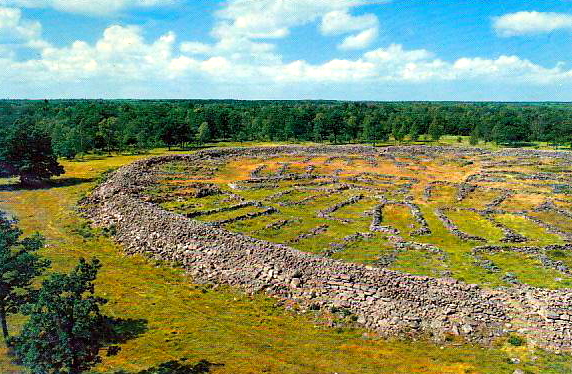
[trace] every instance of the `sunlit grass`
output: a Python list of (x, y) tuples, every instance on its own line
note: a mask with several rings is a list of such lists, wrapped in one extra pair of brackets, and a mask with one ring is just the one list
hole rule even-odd
[(525, 217), (511, 214), (501, 214), (499, 215), (493, 215), (494, 219), (508, 227), (514, 230), (518, 233), (526, 236), (530, 241), (536, 245), (560, 244), (564, 241), (557, 235), (549, 233), (546, 229), (539, 226)]
[(501, 252), (503, 253), (491, 254), (484, 257), (491, 259), (495, 264), (501, 268), (504, 274), (509, 273), (515, 275), (519, 282), (525, 283), (534, 286), (538, 286), (552, 288), (572, 288), (572, 277), (563, 274), (554, 269), (548, 269), (542, 265), (538, 259), (525, 254), (514, 252)]
[(458, 226), (460, 230), (467, 233), (467, 234), (479, 236), (491, 242), (498, 242), (505, 236), (499, 228), (495, 227), (492, 223), (483, 218), (477, 213), (471, 211), (461, 210), (451, 210), (446, 213), (449, 218)]

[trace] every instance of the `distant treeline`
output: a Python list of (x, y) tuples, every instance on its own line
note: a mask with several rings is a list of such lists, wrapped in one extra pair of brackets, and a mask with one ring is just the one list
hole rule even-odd
[(38, 126), (50, 136), (55, 152), (61, 156), (72, 158), (78, 154), (91, 152), (140, 151), (163, 145), (168, 147), (179, 146), (183, 147), (215, 141), (311, 141), (336, 143), (397, 141), (438, 140), (442, 135), (470, 136), (471, 143), (488, 142), (517, 145), (535, 141), (541, 141), (562, 145), (572, 145), (572, 104), (558, 103), (478, 103), (444, 102), (358, 102), (308, 101), (156, 100), (58, 100), (48, 101), (0, 100), (0, 125), (8, 131), (19, 124)]

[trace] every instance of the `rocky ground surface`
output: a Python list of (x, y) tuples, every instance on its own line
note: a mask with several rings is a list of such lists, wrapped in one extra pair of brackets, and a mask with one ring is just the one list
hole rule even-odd
[[(325, 257), (305, 253), (286, 246), (256, 239), (165, 210), (158, 205), (142, 198), (142, 192), (156, 181), (155, 167), (168, 162), (181, 161), (199, 164), (204, 161), (242, 156), (298, 155), (311, 157), (318, 155), (336, 157), (359, 154), (365, 156), (405, 154), (421, 157), (478, 155), (526, 157), (557, 157), (572, 161), (572, 155), (567, 153), (517, 150), (505, 150), (493, 153), (485, 150), (448, 147), (392, 147), (381, 149), (358, 146), (333, 146), (311, 147), (284, 146), (252, 148), (210, 149), (189, 155), (174, 155), (143, 160), (122, 168), (94, 190), (82, 203), (83, 212), (98, 226), (114, 227), (115, 237), (129, 253), (139, 253), (180, 264), (198, 281), (229, 284), (251, 292), (263, 291), (275, 297), (293, 301), (305, 308), (344, 308), (355, 315), (358, 323), (385, 336), (409, 334), (428, 336), (438, 340), (449, 334), (460, 335), (471, 341), (486, 343), (497, 337), (516, 331), (538, 346), (557, 351), (572, 351), (572, 290), (547, 290), (518, 284), (513, 287), (492, 290), (446, 278), (416, 276), (380, 268), (341, 262)], [(475, 253), (504, 250), (494, 247), (480, 247)], [(529, 253), (540, 253), (544, 249), (528, 248)], [(563, 246), (560, 250), (570, 250), (570, 246)], [(257, 176), (261, 170), (255, 170), (253, 177)]]

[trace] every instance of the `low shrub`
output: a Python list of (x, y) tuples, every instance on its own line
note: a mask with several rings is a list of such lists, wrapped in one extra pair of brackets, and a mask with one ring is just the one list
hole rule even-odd
[(524, 345), (525, 341), (525, 339), (521, 337), (513, 335), (514, 336), (510, 336), (508, 340), (508, 343), (516, 347)]

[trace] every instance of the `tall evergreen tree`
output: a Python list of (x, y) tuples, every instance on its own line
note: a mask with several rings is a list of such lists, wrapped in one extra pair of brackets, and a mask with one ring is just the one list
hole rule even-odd
[(561, 144), (565, 144), (572, 148), (572, 119), (567, 119), (563, 121), (557, 126), (558, 131), (557, 142)]
[(96, 134), (96, 140), (98, 148), (100, 148), (108, 152), (109, 155), (111, 155), (112, 150), (116, 148), (119, 144), (119, 140), (118, 121), (116, 117), (108, 117), (100, 122), (98, 125), (98, 130)]
[(315, 115), (315, 116), (313, 120), (313, 130), (314, 140), (321, 142), (324, 140), (324, 137), (326, 133), (327, 119), (325, 114), (321, 112), (320, 112)]
[(70, 274), (55, 273), (43, 282), (36, 301), (22, 309), (30, 317), (23, 327), (21, 335), (13, 339), (15, 351), (22, 363), (35, 373), (66, 373), (75, 374), (88, 370), (101, 360), (99, 351), (103, 344), (104, 334), (107, 325), (105, 318), (100, 312), (100, 306), (107, 301), (94, 295), (94, 281), (101, 266), (100, 262), (96, 258), (89, 262), (81, 258), (79, 263)]
[(52, 148), (51, 136), (29, 117), (24, 117), (18, 121), (7, 131), (0, 148), (0, 167), (3, 169), (1, 174), (8, 175), (19, 176), (22, 184), (30, 186), (36, 185), (40, 183), (44, 180), (64, 173), (63, 167), (59, 164)]
[(377, 138), (376, 126), (375, 126), (373, 117), (369, 115), (364, 118), (364, 120), (362, 126), (363, 130), (362, 135), (363, 139), (367, 142), (371, 142), (373, 146), (375, 146)]
[(330, 141), (334, 143), (338, 143), (339, 137), (344, 132), (345, 122), (342, 110), (339, 108), (334, 108), (329, 111), (327, 117), (327, 130)]
[(40, 276), (51, 262), (39, 256), (36, 252), (43, 247), (43, 238), (38, 234), (25, 238), (21, 238), (22, 232), (16, 225), (18, 220), (8, 218), (5, 212), (0, 211), (0, 322), (4, 339), (8, 345), (9, 333), (7, 323), (7, 316), (17, 312), (19, 307), (33, 299), (33, 293), (31, 285), (35, 277)]
[(428, 130), (429, 135), (430, 135), (433, 141), (438, 141), (444, 133), (444, 129), (443, 122), (441, 117), (435, 117), (430, 124)]

